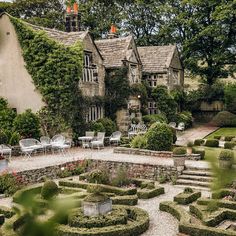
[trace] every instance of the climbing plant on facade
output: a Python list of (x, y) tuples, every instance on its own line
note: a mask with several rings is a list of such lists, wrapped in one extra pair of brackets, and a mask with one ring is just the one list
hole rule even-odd
[(73, 46), (67, 46), (63, 45), (47, 37), (46, 33), (34, 30), (25, 23), (18, 19), (11, 17), (11, 20), (15, 28), (23, 53), (24, 60), (28, 71), (31, 76), (36, 87), (40, 92), (49, 111), (56, 116), (63, 117), (66, 122), (73, 128), (76, 118), (82, 116), (78, 114), (80, 111), (80, 101), (81, 93), (78, 86), (78, 83), (82, 75), (83, 59), (83, 50), (81, 42), (77, 41)]

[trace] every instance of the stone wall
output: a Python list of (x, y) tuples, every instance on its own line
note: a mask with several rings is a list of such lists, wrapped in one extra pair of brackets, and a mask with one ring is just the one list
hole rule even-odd
[(153, 156), (157, 157), (170, 158), (172, 157), (172, 152), (166, 151), (155, 151), (143, 149), (132, 148), (118, 147), (116, 149), (115, 147), (113, 152), (116, 153), (129, 154), (142, 155)]
[[(121, 167), (125, 168), (131, 177), (148, 179), (155, 180), (161, 176), (166, 175), (169, 180), (171, 176), (182, 174), (173, 166), (152, 165), (150, 164), (139, 164), (124, 162), (106, 161), (96, 160), (92, 159), (88, 168), (87, 167), (87, 171), (90, 171), (99, 167), (108, 168), (111, 172), (113, 174)], [(22, 176), (24, 182), (28, 184), (37, 183), (43, 182), (45, 177), (52, 179), (59, 178), (59, 173), (63, 167), (65, 167), (71, 164), (78, 164), (78, 160), (73, 162), (70, 162), (55, 166), (51, 166), (44, 168), (23, 171), (16, 173)]]

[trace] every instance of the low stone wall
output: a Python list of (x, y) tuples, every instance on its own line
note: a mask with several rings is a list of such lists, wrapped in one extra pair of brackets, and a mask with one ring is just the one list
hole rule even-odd
[[(122, 167), (126, 169), (130, 177), (147, 179), (156, 180), (161, 176), (165, 175), (169, 179), (174, 175), (178, 175), (182, 173), (177, 171), (176, 167), (172, 166), (167, 166), (147, 164), (142, 164), (123, 162), (108, 161), (96, 160), (92, 159), (88, 168), (87, 167), (87, 171), (90, 171), (99, 167), (106, 168), (110, 170), (113, 175), (117, 170)], [(28, 184), (37, 183), (43, 182), (45, 177), (50, 179), (54, 179), (59, 178), (59, 174), (62, 168), (67, 166), (71, 164), (76, 164), (79, 162), (76, 161), (72, 162), (65, 163), (61, 165), (51, 166), (43, 168), (28, 170), (16, 173), (21, 176), (24, 182)]]
[(118, 147), (116, 148), (114, 148), (114, 153), (130, 154), (139, 155), (143, 155), (159, 157), (167, 158), (171, 158), (173, 153), (168, 151), (155, 151), (143, 149), (132, 148)]

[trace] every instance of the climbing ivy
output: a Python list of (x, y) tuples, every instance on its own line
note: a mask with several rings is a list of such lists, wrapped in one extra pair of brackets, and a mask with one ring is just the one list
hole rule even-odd
[(43, 97), (43, 101), (45, 102), (50, 113), (64, 118), (64, 119), (72, 128), (76, 127), (77, 118), (82, 119), (81, 111), (80, 109), (81, 93), (78, 86), (78, 83), (82, 75), (83, 59), (83, 50), (81, 42), (77, 41), (73, 46), (67, 46), (63, 45), (47, 37), (46, 33), (42, 31), (35, 31), (30, 26), (18, 19), (11, 17), (11, 21), (15, 28), (23, 53), (24, 60), (28, 71), (31, 76), (36, 87), (39, 90)]

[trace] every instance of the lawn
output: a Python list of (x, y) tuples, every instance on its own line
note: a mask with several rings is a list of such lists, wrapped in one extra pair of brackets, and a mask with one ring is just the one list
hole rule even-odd
[(232, 128), (231, 127), (227, 128), (221, 128), (217, 130), (204, 138), (209, 139), (213, 139), (215, 135), (216, 136), (219, 135), (223, 136), (227, 136), (232, 135), (236, 136), (236, 127)]
[[(211, 159), (213, 157), (217, 159), (219, 155), (222, 150), (226, 150), (222, 148), (219, 148), (207, 147), (201, 146), (196, 146), (196, 149), (204, 149), (205, 151), (205, 158), (203, 159), (207, 160)], [(235, 164), (236, 162), (236, 150), (233, 150), (235, 159)]]

